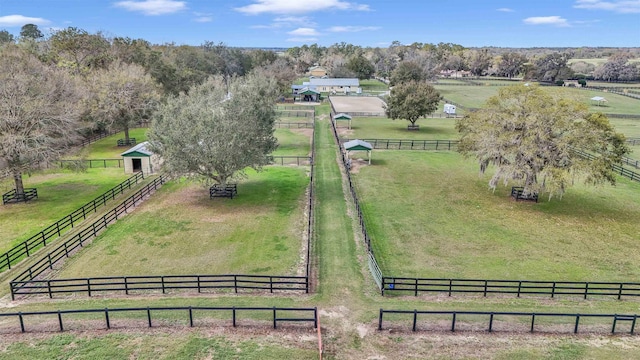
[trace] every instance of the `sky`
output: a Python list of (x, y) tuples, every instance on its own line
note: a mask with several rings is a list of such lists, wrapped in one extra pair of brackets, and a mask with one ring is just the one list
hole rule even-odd
[(420, 0), (105, 0), (0, 0), (0, 27), (17, 36), (25, 23), (37, 24), (46, 36), (57, 30), (73, 26), (94, 33), (100, 31), (106, 35), (145, 39), (155, 44), (168, 43), (198, 45), (205, 41), (222, 42), (230, 46), (249, 47), (290, 47), (316, 43), (323, 46), (344, 42), (367, 47), (388, 47), (394, 40), (407, 45), (415, 42), (428, 43), (454, 43), (469, 47), (495, 46), (500, 47), (640, 47), (640, 0)]

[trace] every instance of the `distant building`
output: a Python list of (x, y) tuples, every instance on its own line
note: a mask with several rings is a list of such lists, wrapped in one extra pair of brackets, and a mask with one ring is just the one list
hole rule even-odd
[(440, 77), (449, 78), (460, 78), (469, 77), (471, 76), (471, 72), (462, 70), (461, 71), (453, 70), (441, 70), (439, 74)]
[(327, 71), (324, 67), (318, 66), (314, 66), (308, 69), (308, 75), (315, 78), (321, 78), (327, 76)]
[(292, 85), (293, 96), (299, 95), (301, 91), (313, 90), (317, 92), (347, 94), (352, 92), (357, 94), (359, 87), (359, 80), (356, 78), (313, 78), (301, 85)]

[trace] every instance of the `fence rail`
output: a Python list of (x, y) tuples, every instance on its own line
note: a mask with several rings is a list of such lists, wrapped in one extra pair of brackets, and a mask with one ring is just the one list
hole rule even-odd
[(65, 166), (81, 164), (87, 164), (87, 168), (104, 168), (113, 167), (122, 168), (124, 165), (124, 159), (88, 159), (70, 160), (64, 159), (66, 160), (58, 160), (60, 168), (64, 168)]
[[(231, 316), (232, 326), (237, 328), (238, 322), (238, 314), (241, 312), (263, 312), (272, 314), (271, 322), (275, 330), (280, 322), (292, 322), (297, 323), (302, 322), (313, 323), (313, 328), (317, 328), (318, 320), (317, 308), (292, 308), (270, 307), (220, 307), (184, 306), (182, 307), (151, 307), (121, 308), (83, 309), (48, 311), (8, 313), (0, 313), (0, 317), (17, 318), (22, 333), (26, 333), (25, 320), (26, 317), (40, 317), (50, 315), (56, 315), (60, 332), (65, 330), (63, 319), (63, 315), (78, 314), (104, 314), (105, 325), (107, 329), (111, 329), (113, 320), (109, 316), (115, 313), (122, 313), (143, 312), (146, 316), (148, 327), (153, 327), (151, 312), (166, 312), (185, 311), (189, 322), (189, 327), (195, 327), (195, 322), (194, 311), (205, 312), (229, 312)], [(304, 317), (298, 313), (311, 314)], [(173, 321), (168, 324), (174, 324)]]
[(315, 112), (312, 108), (308, 110), (277, 110), (276, 113), (277, 115), (287, 117), (302, 117), (309, 118), (307, 117), (314, 118), (315, 116)]
[(156, 276), (129, 276), (107, 277), (79, 278), (43, 280), (12, 281), (10, 285), (14, 296), (19, 295), (48, 295), (50, 299), (57, 294), (85, 294), (89, 296), (98, 293), (123, 293), (128, 296), (133, 292), (159, 292), (164, 293), (177, 290), (195, 290), (199, 293), (209, 290), (231, 289), (236, 293), (240, 290), (267, 290), (271, 293), (279, 291), (307, 291), (307, 276), (284, 276), (225, 274), (223, 275), (178, 275)]
[(302, 165), (310, 165), (314, 159), (310, 156), (270, 156), (269, 158), (271, 163), (276, 164), (284, 165), (285, 164), (295, 164), (299, 166)]
[[(453, 151), (457, 150), (459, 140), (422, 140), (400, 139), (361, 139), (372, 145), (374, 149), (412, 150), (434, 150)], [(345, 142), (350, 140), (346, 139)]]
[(397, 310), (388, 310), (380, 309), (378, 325), (378, 330), (384, 330), (383, 319), (384, 314), (399, 314), (412, 315), (412, 331), (418, 331), (418, 315), (435, 315), (440, 317), (443, 315), (451, 315), (451, 322), (450, 331), (456, 332), (456, 321), (458, 317), (462, 315), (473, 316), (489, 316), (489, 321), (487, 331), (490, 332), (494, 331), (494, 321), (496, 316), (506, 317), (512, 319), (515, 317), (530, 317), (530, 332), (534, 333), (536, 319), (543, 318), (564, 318), (571, 317), (575, 319), (573, 326), (573, 334), (578, 333), (581, 318), (591, 318), (608, 319), (612, 321), (611, 333), (615, 335), (617, 323), (623, 321), (630, 322), (630, 327), (629, 334), (635, 334), (635, 325), (638, 318), (637, 314), (630, 315), (616, 314), (587, 314), (565, 313), (546, 313), (524, 312), (505, 312), (467, 311), (445, 311)]
[(53, 269), (53, 265), (65, 258), (68, 258), (72, 252), (78, 248), (83, 247), (85, 242), (96, 236), (100, 230), (107, 228), (112, 221), (116, 220), (130, 208), (134, 207), (138, 202), (164, 184), (165, 180), (163, 176), (160, 176), (139, 190), (110, 211), (105, 215), (86, 227), (74, 236), (43, 256), (40, 260), (36, 262), (12, 280), (10, 285), (12, 293), (12, 299), (15, 291), (19, 290), (19, 286), (12, 284), (20, 282), (24, 286), (23, 282), (33, 280), (40, 275), (49, 269)]
[(29, 201), (38, 197), (37, 189), (33, 188), (24, 188), (22, 193), (18, 193), (16, 189), (14, 189), (2, 195), (2, 201), (3, 205), (12, 203), (25, 202)]
[(421, 293), (431, 292), (438, 293), (446, 293), (450, 296), (455, 293), (481, 294), (485, 297), (489, 294), (517, 294), (517, 298), (523, 295), (548, 295), (553, 298), (559, 295), (572, 295), (582, 297), (586, 299), (590, 296), (613, 296), (619, 300), (623, 297), (640, 297), (640, 283), (624, 282), (587, 282), (553, 281), (507, 280), (463, 279), (425, 278), (392, 277), (382, 277), (382, 296), (387, 292), (394, 292), (413, 293), (414, 297)]
[(315, 112), (315, 106), (309, 105), (276, 105), (276, 111), (289, 110), (302, 110), (311, 111)]
[[(630, 179), (633, 181), (640, 181), (640, 174), (628, 169), (623, 166), (616, 164), (612, 164), (612, 168), (614, 172), (622, 176)], [(578, 149), (572, 149), (575, 153), (582, 157), (592, 161), (597, 159), (597, 156)]]
[(107, 201), (115, 199), (116, 196), (122, 194), (125, 190), (129, 189), (140, 181), (144, 179), (143, 173), (139, 172), (91, 201), (35, 234), (28, 239), (22, 242), (0, 256), (0, 271), (7, 269), (11, 269), (12, 265), (31, 255), (36, 250), (47, 245), (47, 241), (60, 236), (86, 218), (90, 214), (97, 211), (99, 207), (106, 205)]
[(278, 128), (313, 128), (313, 122), (285, 122), (279, 121), (275, 123), (275, 127)]

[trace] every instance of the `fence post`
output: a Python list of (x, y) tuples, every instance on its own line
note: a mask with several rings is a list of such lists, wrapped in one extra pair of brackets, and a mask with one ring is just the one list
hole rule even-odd
[(450, 297), (452, 293), (452, 279), (449, 279), (449, 287), (448, 296)]
[(486, 279), (484, 282), (484, 295), (482, 296), (486, 297), (487, 295), (487, 286), (488, 282)]
[(277, 327), (276, 309), (276, 308), (274, 305), (273, 310), (273, 328), (276, 329)]
[(147, 313), (148, 325), (151, 329), (152, 325), (151, 316), (150, 310), (150, 307), (147, 307)]
[(5, 254), (6, 258), (6, 262), (7, 262), (8, 269), (11, 269), (11, 263), (10, 259), (9, 252), (6, 252)]
[(492, 328), (494, 316), (493, 311), (490, 315), (489, 327), (488, 331), (491, 332), (492, 332)]
[(270, 285), (270, 293), (273, 293), (273, 277), (271, 276), (269, 277)]
[(198, 293), (201, 293), (201, 286), (200, 281), (200, 277), (198, 274), (197, 279), (197, 287)]
[(417, 311), (418, 310), (414, 309), (413, 318), (413, 322), (412, 331), (414, 332), (416, 331), (417, 319)]
[(91, 289), (90, 278), (87, 278), (87, 286), (88, 296), (91, 297), (92, 295)]
[(314, 328), (318, 329), (318, 316), (317, 307), (314, 307)]
[(59, 327), (61, 332), (65, 331), (64, 330), (63, 325), (62, 318), (60, 310), (58, 310), (57, 314), (59, 322)]
[(383, 309), (381, 308), (379, 313), (379, 317), (378, 330), (380, 331), (382, 330), (383, 314)]
[(193, 327), (193, 319), (192, 308), (190, 305), (188, 311), (189, 311), (189, 315), (190, 327)]
[(585, 285), (584, 299), (587, 299), (588, 292), (589, 282), (586, 282)]
[(551, 297), (554, 298), (556, 286), (556, 282), (554, 281), (553, 283)]
[(579, 314), (576, 314), (576, 318), (574, 330), (574, 333), (578, 333), (578, 328), (579, 324), (580, 316)]
[(128, 283), (128, 279), (125, 275), (124, 280), (125, 294), (128, 295), (129, 295)]
[(535, 312), (534, 314), (533, 312), (531, 322), (531, 327), (530, 332), (533, 333), (534, 331), (535, 316)]
[(108, 308), (105, 308), (105, 317), (107, 328), (108, 329), (110, 329), (111, 328), (110, 323)]
[(620, 283), (619, 286), (619, 290), (617, 299), (620, 300), (622, 295), (623, 285), (623, 283)]
[(48, 296), (49, 294), (50, 299), (52, 298), (51, 281), (49, 280), (47, 280)]
[(415, 289), (414, 290), (414, 296), (417, 296), (418, 294), (418, 280), (417, 278), (413, 279), (415, 280), (414, 285)]
[(232, 308), (232, 324), (235, 329), (236, 326), (236, 309), (234, 305)]
[(456, 316), (456, 312), (453, 312), (452, 323), (451, 331), (454, 332), (455, 332), (455, 328)]
[(25, 252), (28, 258), (30, 256), (29, 251), (28, 243), (26, 241), (24, 242)]
[(234, 275), (234, 288), (236, 294), (238, 292), (237, 285), (237, 275)]
[(164, 276), (161, 276), (162, 292), (164, 295), (165, 293), (165, 289)]
[(20, 326), (21, 328), (21, 332), (24, 333), (25, 331), (24, 323), (23, 318), (23, 316), (21, 312), (18, 313), (18, 314)]

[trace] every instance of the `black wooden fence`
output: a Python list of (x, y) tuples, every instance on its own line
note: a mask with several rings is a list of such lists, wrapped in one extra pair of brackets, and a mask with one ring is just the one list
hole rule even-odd
[(91, 168), (104, 168), (113, 167), (122, 168), (124, 165), (124, 159), (90, 159), (68, 160), (64, 160), (58, 160), (60, 168), (71, 166), (80, 165), (84, 166), (86, 163), (86, 167)]
[(14, 189), (2, 195), (2, 201), (3, 205), (12, 203), (25, 202), (38, 198), (37, 189), (33, 188), (25, 188), (22, 193), (19, 193)]
[(314, 118), (315, 116), (315, 110), (313, 109), (310, 109), (306, 110), (277, 110), (276, 113), (277, 115), (285, 117), (297, 117)]
[(370, 238), (366, 228), (364, 217), (351, 176), (349, 170), (348, 160), (341, 146), (341, 141), (336, 128), (333, 118), (335, 114), (332, 110), (330, 114), (330, 121), (335, 140), (340, 152), (343, 166), (346, 172), (346, 176), (349, 184), (350, 191), (358, 217), (361, 233), (365, 242), (367, 253), (367, 259), (370, 271), (379, 289), (382, 289), (382, 279), (383, 275), (376, 260), (372, 247)]
[(120, 131), (112, 130), (108, 130), (110, 131), (106, 131), (96, 134), (92, 135), (84, 139), (80, 144), (80, 146), (85, 146), (102, 139), (113, 135), (119, 132)]
[(496, 316), (499, 316), (501, 321), (512, 320), (517, 317), (526, 317), (530, 318), (530, 332), (534, 332), (536, 319), (545, 318), (574, 318), (573, 329), (574, 334), (578, 333), (580, 321), (581, 319), (605, 319), (612, 321), (611, 332), (612, 334), (616, 333), (616, 329), (617, 323), (622, 321), (630, 323), (630, 327), (629, 334), (633, 335), (635, 330), (635, 325), (638, 318), (637, 314), (630, 315), (614, 314), (587, 314), (565, 313), (546, 313), (524, 312), (505, 312), (467, 311), (440, 311), (436, 310), (432, 311), (412, 310), (388, 310), (380, 309), (378, 326), (378, 330), (384, 330), (383, 319), (384, 314), (399, 314), (412, 315), (412, 331), (418, 331), (418, 315), (431, 315), (439, 318), (443, 315), (451, 315), (451, 326), (447, 329), (453, 332), (456, 331), (456, 321), (459, 316), (488, 316), (488, 324), (487, 331), (490, 332), (494, 331), (494, 321)]
[(125, 190), (129, 189), (140, 181), (144, 179), (143, 173), (139, 172), (96, 198), (50, 225), (14, 247), (0, 256), (0, 271), (7, 269), (11, 269), (12, 265), (31, 255), (36, 250), (47, 245), (47, 241), (58, 237), (75, 226), (93, 212), (96, 212), (98, 208), (105, 205), (109, 200), (113, 200), (118, 195), (122, 194)]
[[(423, 140), (401, 139), (360, 139), (371, 144), (374, 149), (410, 150), (433, 150), (452, 151), (456, 151), (459, 141), (457, 140)], [(348, 139), (343, 141), (349, 141)]]
[(313, 128), (314, 124), (313, 122), (287, 122), (279, 121), (275, 123), (275, 127), (278, 128)]
[(165, 183), (164, 176), (160, 176), (139, 190), (105, 215), (86, 227), (70, 239), (66, 241), (45, 255), (11, 281), (11, 286), (12, 295), (19, 287), (13, 284), (16, 282), (25, 285), (27, 281), (34, 280), (40, 275), (49, 269), (53, 269), (53, 265), (59, 261), (70, 256), (70, 253), (84, 245), (84, 243), (96, 236), (100, 230), (107, 228), (111, 222), (117, 220), (119, 216), (126, 213), (128, 209), (132, 208), (146, 196), (150, 194)]
[[(115, 321), (109, 316), (118, 313), (141, 313), (146, 315), (148, 327), (152, 327), (152, 311), (155, 313), (164, 313), (180, 311), (186, 312), (189, 326), (192, 327), (196, 326), (194, 312), (224, 312), (230, 315), (233, 327), (237, 327), (238, 323), (238, 314), (255, 312), (272, 314), (271, 323), (275, 330), (279, 323), (293, 322), (297, 323), (301, 322), (312, 323), (315, 329), (318, 325), (318, 317), (317, 308), (294, 308), (272, 307), (214, 307), (192, 306), (183, 306), (181, 307), (148, 307), (126, 308), (79, 309), (69, 310), (44, 311), (0, 313), (0, 317), (11, 318), (17, 318), (22, 333), (28, 332), (25, 325), (25, 318), (30, 317), (37, 317), (39, 325), (43, 322), (41, 317), (48, 316), (55, 316), (58, 323), (59, 331), (64, 331), (63, 315), (67, 316), (74, 314), (97, 314), (104, 315), (106, 329), (110, 329)], [(130, 326), (130, 320), (117, 327)], [(162, 323), (173, 325), (176, 323), (172, 321)], [(36, 326), (36, 330), (29, 329), (29, 333), (39, 330)]]
[[(612, 168), (614, 172), (622, 176), (630, 179), (633, 181), (640, 181), (640, 174), (628, 169), (623, 166), (616, 164), (612, 164)], [(578, 149), (573, 149), (574, 152), (580, 156), (589, 160), (593, 160), (597, 159), (597, 156)]]
[(489, 294), (516, 294), (518, 298), (522, 295), (543, 295), (553, 297), (560, 295), (569, 295), (581, 297), (586, 299), (590, 296), (610, 296), (615, 297), (619, 300), (623, 297), (640, 297), (640, 282), (583, 282), (559, 281), (511, 280), (459, 279), (427, 278), (391, 277), (386, 276), (381, 279), (383, 285), (381, 291), (382, 295), (388, 292), (396, 292), (406, 294), (410, 293), (417, 297), (420, 293), (445, 293), (450, 296), (457, 293), (476, 294), (481, 294), (485, 297)]
[[(161, 292), (163, 294), (174, 291), (195, 290), (200, 293), (210, 290), (231, 290), (235, 293), (244, 290), (252, 291), (256, 290), (273, 292), (284, 291), (307, 291), (307, 276), (281, 276), (259, 275), (226, 274), (222, 275), (187, 275), (145, 276), (125, 276), (37, 280), (11, 281), (12, 296), (21, 295), (48, 295), (50, 299), (56, 294), (85, 294), (89, 296), (101, 293), (121, 293), (128, 295), (135, 293)], [(56, 261), (52, 259), (52, 265)]]
[(310, 165), (313, 160), (311, 156), (270, 156), (269, 158), (271, 163), (276, 164), (283, 165), (288, 164), (290, 165), (295, 164), (299, 166), (302, 165)]

